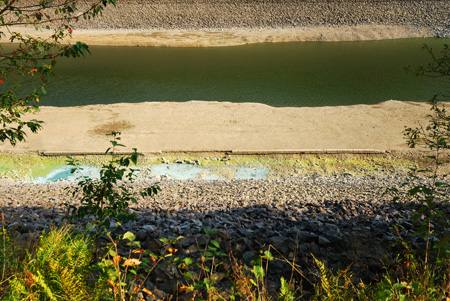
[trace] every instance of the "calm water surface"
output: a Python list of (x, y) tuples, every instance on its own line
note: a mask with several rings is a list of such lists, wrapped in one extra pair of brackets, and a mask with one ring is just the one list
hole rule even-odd
[(183, 101), (196, 100), (264, 103), (273, 106), (310, 106), (372, 104), (392, 99), (414, 101), (426, 101), (439, 91), (444, 92), (449, 80), (418, 77), (406, 72), (403, 67), (423, 65), (429, 61), (429, 56), (421, 47), (425, 42), (439, 50), (444, 43), (450, 43), (450, 39), (401, 39), (382, 41), (335, 42), (308, 42), (265, 44), (212, 48), (164, 48), (142, 47), (91, 47), (92, 56), (79, 59), (60, 59), (55, 70), (56, 74), (47, 89), (49, 96), (40, 104), (56, 106), (68, 106), (125, 102)]

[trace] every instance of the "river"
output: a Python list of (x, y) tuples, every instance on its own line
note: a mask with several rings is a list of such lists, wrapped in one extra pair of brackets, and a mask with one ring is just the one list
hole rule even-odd
[(91, 55), (81, 59), (61, 58), (55, 69), (56, 76), (50, 79), (51, 84), (47, 87), (48, 95), (40, 105), (71, 106), (125, 102), (187, 101), (192, 100), (243, 102), (256, 102), (278, 107), (329, 106), (378, 103), (387, 100), (426, 101), (439, 92), (445, 92), (447, 79), (417, 77), (405, 71), (404, 67), (424, 65), (431, 60), (421, 46), (426, 43), (439, 51), (444, 43), (449, 43), (450, 39), (435, 39), (427, 38), (372, 41), (269, 43), (227, 47), (197, 48), (135, 47), (91, 47)]

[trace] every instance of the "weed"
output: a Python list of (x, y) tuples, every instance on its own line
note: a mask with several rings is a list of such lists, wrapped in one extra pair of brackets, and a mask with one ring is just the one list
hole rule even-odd
[(315, 300), (371, 300), (372, 291), (372, 287), (365, 284), (361, 281), (356, 285), (353, 282), (354, 275), (350, 270), (350, 266), (342, 270), (340, 270), (335, 274), (328, 270), (322, 262), (312, 255), (313, 258), (318, 270), (317, 276), (319, 277), (320, 283), (315, 285)]
[[(113, 131), (110, 135), (113, 139), (110, 141), (112, 146), (106, 150), (105, 154), (111, 154), (111, 160), (102, 166), (100, 172), (100, 179), (96, 180), (84, 175), (75, 188), (69, 188), (74, 198), (81, 197), (80, 205), (76, 205), (69, 203), (64, 204), (68, 207), (69, 219), (80, 219), (86, 216), (93, 215), (98, 226), (97, 235), (96, 254), (98, 249), (98, 241), (101, 231), (110, 226), (110, 219), (116, 219), (120, 221), (127, 221), (135, 218), (135, 214), (129, 214), (127, 210), (130, 204), (137, 203), (135, 195), (124, 181), (133, 182), (137, 169), (129, 167), (132, 162), (136, 166), (139, 154), (134, 147), (132, 155), (115, 158), (114, 153), (117, 147), (125, 147), (119, 143), (120, 139), (120, 133)], [(156, 184), (147, 188), (140, 192), (141, 197), (146, 197), (156, 195), (161, 188)], [(77, 161), (68, 156), (68, 165), (73, 166), (72, 173), (83, 170)]]
[[(109, 233), (107, 235), (110, 241), (102, 258), (93, 268), (98, 274), (98, 279), (96, 285), (96, 292), (94, 300), (133, 300), (144, 293), (154, 297), (154, 294), (144, 286), (145, 282), (159, 263), (172, 255), (170, 246), (178, 242), (178, 240), (171, 240), (161, 239), (164, 244), (164, 248), (160, 255), (150, 251), (142, 249), (139, 241), (136, 241), (135, 235), (131, 232), (127, 232), (122, 236), (114, 240)], [(128, 241), (126, 245), (129, 248), (128, 255), (124, 257), (120, 255), (118, 247), (119, 241)]]

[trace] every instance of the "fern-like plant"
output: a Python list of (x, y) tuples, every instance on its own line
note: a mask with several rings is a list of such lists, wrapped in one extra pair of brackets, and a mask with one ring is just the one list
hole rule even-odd
[(69, 227), (63, 227), (58, 229), (54, 229), (42, 236), (34, 254), (29, 254), (28, 263), (23, 272), (15, 276), (11, 281), (9, 300), (90, 300), (87, 288), (87, 273), (89, 270), (89, 263), (92, 258), (93, 252), (91, 246), (93, 241), (89, 236), (81, 235), (72, 236), (71, 232)]
[(281, 277), (280, 280), (281, 284), (279, 298), (278, 296), (278, 301), (294, 301), (295, 299), (294, 292), (290, 289), (288, 281), (285, 280), (284, 277)]
[(320, 284), (316, 285), (316, 293), (315, 300), (371, 300), (371, 286), (368, 286), (361, 282), (356, 286), (352, 281), (353, 275), (350, 271), (350, 266), (343, 270), (341, 270), (334, 274), (328, 270), (322, 262), (312, 255), (313, 258), (320, 274)]

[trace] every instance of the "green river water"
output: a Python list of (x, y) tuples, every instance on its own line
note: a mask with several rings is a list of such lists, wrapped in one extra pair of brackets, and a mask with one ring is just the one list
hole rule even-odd
[(47, 89), (49, 96), (40, 104), (56, 106), (69, 106), (125, 102), (184, 101), (194, 100), (244, 102), (257, 102), (279, 107), (322, 106), (331, 105), (373, 104), (388, 100), (427, 101), (438, 92), (444, 92), (449, 80), (418, 77), (404, 71), (407, 65), (418, 66), (430, 61), (429, 55), (421, 48), (425, 42), (439, 51), (444, 43), (449, 43), (450, 39), (400, 39), (396, 40), (342, 42), (307, 42), (263, 44), (210, 48), (121, 47), (91, 47), (92, 55), (81, 59), (60, 59), (55, 70), (56, 74)]

